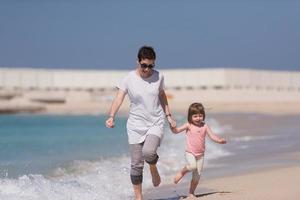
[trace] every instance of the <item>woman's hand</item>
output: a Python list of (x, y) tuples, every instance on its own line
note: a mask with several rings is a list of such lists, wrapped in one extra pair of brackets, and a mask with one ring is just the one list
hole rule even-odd
[(173, 120), (171, 116), (167, 116), (167, 119), (171, 128), (175, 128), (176, 127), (176, 123), (175, 120)]
[(113, 117), (109, 117), (106, 121), (106, 127), (109, 128), (114, 128), (114, 118)]

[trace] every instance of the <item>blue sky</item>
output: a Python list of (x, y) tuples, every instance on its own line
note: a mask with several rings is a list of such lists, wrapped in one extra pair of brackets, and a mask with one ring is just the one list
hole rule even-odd
[(137, 1), (129, 0), (125, 1), (67, 0), (6, 0), (0, 0), (0, 67), (24, 67), (57, 68), (102, 69), (131, 69), (135, 67), (136, 56), (138, 48), (145, 44), (153, 46), (157, 52), (157, 60), (156, 65), (160, 68), (221, 68), (225, 67), (291, 70), (300, 70), (300, 1), (294, 0), (248, 0), (239, 0), (183, 1), (169, 0)]

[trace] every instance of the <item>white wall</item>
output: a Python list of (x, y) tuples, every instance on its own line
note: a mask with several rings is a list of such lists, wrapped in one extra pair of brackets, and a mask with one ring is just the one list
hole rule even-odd
[[(265, 88), (282, 89), (293, 88), (297, 90), (300, 89), (300, 72), (282, 71), (255, 70), (249, 69), (177, 69), (175, 70), (160, 70), (164, 75), (167, 88), (174, 88), (178, 87), (183, 88), (189, 87), (194, 88), (202, 87), (204, 86), (209, 88), (218, 87), (228, 87), (252, 88), (267, 89)], [(36, 69), (0, 68), (0, 87), (7, 89), (15, 89), (13, 88), (28, 89), (32, 88), (39, 89), (89, 89), (93, 88), (97, 89), (106, 88), (110, 89), (115, 87), (122, 77), (128, 73), (128, 71), (116, 70), (56, 70)]]

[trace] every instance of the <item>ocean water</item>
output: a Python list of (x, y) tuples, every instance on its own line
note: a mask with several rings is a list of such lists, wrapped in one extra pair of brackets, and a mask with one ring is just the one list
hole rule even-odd
[[(117, 156), (126, 153), (128, 146), (126, 141), (128, 137), (123, 133), (126, 131), (123, 125), (118, 126), (113, 130), (105, 128), (103, 124), (104, 117), (88, 116), (62, 116), (40, 115), (14, 115), (0, 116), (0, 173), (1, 177), (15, 178), (21, 175), (34, 173), (45, 174), (55, 168), (70, 164), (73, 160), (94, 160), (112, 156)], [(123, 124), (127, 122), (122, 117), (118, 123)]]
[[(117, 118), (115, 129), (108, 129), (104, 126), (105, 116), (67, 116), (45, 115), (1, 115), (0, 123), (0, 199), (7, 200), (69, 200), (132, 199), (132, 190), (129, 176), (130, 168), (126, 130), (126, 118)], [(241, 170), (267, 163), (272, 165), (289, 162), (276, 159), (271, 156), (286, 152), (286, 153), (300, 150), (299, 143), (300, 139), (299, 132), (300, 128), (298, 124), (299, 117), (284, 120), (280, 119), (272, 119), (284, 123), (280, 124), (276, 123), (271, 127), (265, 124), (261, 127), (255, 125), (255, 129), (244, 131), (248, 126), (237, 126), (237, 122), (245, 120), (253, 122), (260, 122), (269, 118), (264, 116), (254, 115), (237, 115), (217, 116), (208, 117), (207, 122), (215, 133), (225, 136), (228, 140), (228, 145), (216, 144), (207, 139), (207, 150), (205, 156), (205, 177), (224, 175), (224, 173), (233, 173), (231, 169)], [(184, 134), (173, 135), (166, 127), (162, 144), (158, 151), (160, 158), (158, 166), (162, 179), (162, 184), (170, 184), (175, 173), (185, 164), (184, 155)], [(145, 164), (143, 188), (152, 188), (149, 167)], [(180, 124), (185, 121), (185, 116), (177, 115), (175, 120)], [(238, 119), (234, 121), (219, 121), (219, 118), (227, 118)], [(251, 131), (260, 131), (262, 134), (251, 134)]]

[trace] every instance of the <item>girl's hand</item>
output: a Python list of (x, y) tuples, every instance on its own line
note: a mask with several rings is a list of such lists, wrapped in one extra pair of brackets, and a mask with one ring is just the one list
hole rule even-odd
[(171, 116), (167, 116), (167, 119), (171, 128), (175, 128), (176, 127), (176, 123), (172, 118)]
[(114, 118), (113, 117), (109, 117), (106, 121), (106, 127), (109, 128), (114, 128)]

